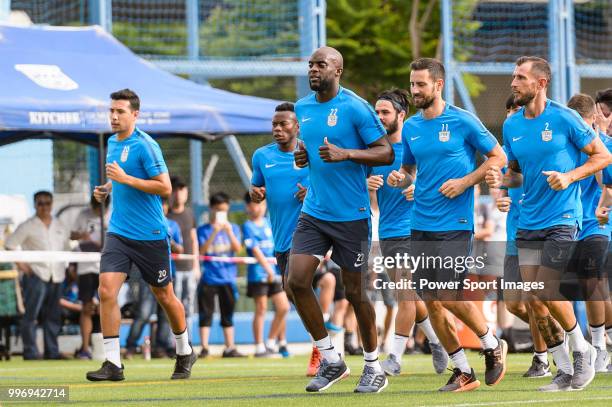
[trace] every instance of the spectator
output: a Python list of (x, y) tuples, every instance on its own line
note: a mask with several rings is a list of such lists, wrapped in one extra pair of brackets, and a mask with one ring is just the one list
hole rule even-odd
[[(253, 298), (255, 305), (255, 314), (253, 320), (253, 332), (256, 348), (254, 357), (271, 357), (277, 352), (289, 356), (286, 345), (286, 316), (289, 310), (289, 302), (286, 294), (282, 286), (282, 277), (279, 269), (274, 264), (270, 264), (267, 259), (274, 256), (274, 244), (270, 222), (265, 216), (266, 208), (265, 200), (258, 203), (252, 201), (249, 193), (245, 193), (245, 200), (248, 219), (243, 226), (244, 240), (248, 255), (254, 257), (258, 260), (258, 264), (249, 264), (247, 270), (247, 296)], [(275, 313), (270, 328), (266, 345), (263, 340), (264, 321), (269, 297), (273, 301)], [(278, 337), (278, 347), (276, 342)]]
[[(242, 356), (235, 347), (234, 341), (233, 318), (237, 290), (236, 286), (237, 268), (236, 264), (230, 262), (214, 261), (203, 261), (202, 266), (202, 275), (197, 291), (200, 331), (202, 346), (200, 357), (206, 357), (208, 353), (208, 342), (214, 309), (216, 295), (218, 299), (225, 342), (223, 357), (238, 357)], [(197, 234), (200, 249), (200, 253), (206, 256), (233, 257), (241, 248), (241, 234), (238, 226), (228, 221), (229, 197), (224, 193), (220, 192), (210, 196), (210, 223), (198, 227)]]
[(605, 134), (612, 137), (612, 88), (606, 88), (608, 89), (601, 90), (596, 93), (596, 109), (595, 122), (596, 130)]
[[(23, 354), (24, 360), (35, 360), (40, 359), (40, 354), (36, 344), (36, 332), (37, 320), (40, 316), (44, 333), (44, 359), (63, 359), (58, 346), (58, 337), (61, 327), (61, 313), (60, 300), (62, 292), (61, 285), (65, 277), (66, 264), (59, 262), (47, 262), (27, 263), (17, 262), (17, 268), (23, 275), (23, 283), (25, 310), (21, 323), (21, 330), (24, 349)], [(59, 220), (52, 215), (53, 195), (47, 191), (39, 191), (34, 194), (35, 215), (18, 226), (14, 233), (9, 236), (5, 244), (7, 249), (12, 250), (16, 249), (50, 251), (69, 250), (69, 239), (68, 232)]]
[[(99, 302), (97, 295), (100, 267), (99, 262), (85, 262), (77, 264), (78, 299), (82, 305), (79, 321), (82, 339), (82, 345), (75, 355), (80, 359), (92, 359), (90, 347), (90, 341), (94, 323), (94, 317), (99, 320), (98, 309)], [(76, 219), (70, 239), (79, 241), (79, 251), (84, 252), (101, 252), (102, 242), (101, 205), (92, 194), (89, 207), (80, 212)], [(105, 227), (108, 223), (107, 215), (110, 198), (107, 198), (104, 205), (105, 209), (104, 217)]]
[(192, 209), (186, 206), (189, 195), (189, 191), (187, 185), (178, 177), (171, 177), (173, 191), (170, 203), (171, 207), (167, 217), (179, 224), (183, 242), (184, 254), (197, 256), (190, 260), (176, 260), (176, 278), (174, 284), (176, 295), (182, 302), (184, 306), (187, 322), (195, 309), (194, 301), (197, 282), (200, 277), (200, 266), (198, 258), (199, 252), (196, 230), (195, 218)]

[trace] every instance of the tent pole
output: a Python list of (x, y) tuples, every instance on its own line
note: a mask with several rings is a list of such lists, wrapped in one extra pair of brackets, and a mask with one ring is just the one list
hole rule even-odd
[(252, 172), (250, 167), (245, 157), (238, 141), (235, 135), (229, 135), (225, 137), (224, 136), (223, 141), (229, 154), (233, 161), (235, 167), (238, 172), (241, 179), (243, 185), (248, 192), (251, 184), (251, 180)]
[[(99, 170), (99, 175), (100, 185), (104, 185), (106, 181), (105, 164), (106, 155), (105, 150), (105, 146), (104, 133), (98, 133), (98, 139), (99, 155), (98, 153), (99, 160), (98, 164)], [(101, 234), (101, 246), (104, 247), (105, 237), (105, 226), (104, 221), (105, 209), (105, 203), (106, 202), (102, 201), (100, 207)]]

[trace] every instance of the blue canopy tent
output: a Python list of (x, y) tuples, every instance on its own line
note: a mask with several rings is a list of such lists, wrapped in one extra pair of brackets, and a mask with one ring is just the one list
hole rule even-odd
[[(164, 71), (137, 56), (100, 27), (59, 27), (43, 26), (21, 27), (0, 24), (0, 146), (30, 138), (60, 138), (71, 139), (104, 149), (104, 138), (109, 136), (111, 131), (108, 118), (109, 93), (124, 88), (132, 88), (141, 97), (141, 109), (138, 127), (155, 137), (184, 137), (202, 140), (212, 140), (228, 135), (266, 133), (270, 131), (270, 120), (278, 101), (236, 94), (195, 83)], [(250, 172), (234, 137), (225, 140), (228, 148), (244, 183), (248, 183)], [(192, 162), (192, 174), (200, 173), (192, 179), (193, 197), (199, 200), (201, 164)], [(201, 154), (191, 154), (197, 160), (201, 160)]]

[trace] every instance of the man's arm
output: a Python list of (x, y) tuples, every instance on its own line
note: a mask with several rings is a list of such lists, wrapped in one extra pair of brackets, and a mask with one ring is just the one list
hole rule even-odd
[(199, 259), (199, 249), (197, 235), (196, 230), (197, 229), (193, 228), (190, 231), (190, 233), (192, 241), (192, 255), (194, 256), (193, 261), (192, 270), (198, 272), (200, 268)]
[(106, 164), (106, 173), (108, 178), (112, 180), (132, 187), (146, 193), (157, 195), (164, 197), (169, 197), (172, 191), (172, 189), (169, 174), (166, 172), (155, 176), (149, 179), (142, 179), (128, 175), (115, 161), (111, 164)]
[(448, 180), (442, 184), (438, 191), (446, 197), (452, 199), (462, 194), (467, 189), (484, 180), (487, 172), (491, 167), (500, 168), (505, 167), (507, 159), (506, 155), (500, 145), (496, 144), (491, 151), (485, 154), (487, 158), (478, 168), (465, 176), (461, 178)]
[(328, 142), (327, 138), (324, 139), (324, 144), (319, 147), (319, 154), (322, 160), (326, 162), (339, 162), (349, 160), (357, 163), (371, 166), (388, 165), (394, 161), (394, 151), (385, 135), (369, 145), (367, 149), (344, 149)]
[(598, 171), (602, 170), (610, 164), (612, 157), (599, 137), (596, 137), (581, 150), (589, 156), (584, 164), (568, 172), (564, 173), (553, 171), (544, 171), (541, 173), (547, 177), (547, 181), (552, 189), (558, 191), (566, 189), (570, 184), (581, 180), (596, 173)]

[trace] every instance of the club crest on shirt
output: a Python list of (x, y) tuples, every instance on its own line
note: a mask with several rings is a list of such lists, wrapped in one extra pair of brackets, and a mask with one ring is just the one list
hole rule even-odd
[(126, 162), (127, 161), (130, 147), (129, 146), (125, 146), (122, 151), (120, 158), (121, 163), (122, 162)]
[(547, 121), (545, 124), (545, 128), (542, 132), (541, 135), (542, 141), (547, 142), (551, 141), (552, 139), (552, 130), (548, 130), (549, 124)]
[(335, 126), (336, 126), (338, 120), (337, 113), (338, 109), (336, 108), (332, 108), (328, 117), (327, 122), (328, 126), (332, 127)]
[(440, 132), (439, 133), (439, 141), (442, 142), (448, 142), (450, 139), (450, 132), (448, 129), (448, 124), (442, 124), (442, 128)]

